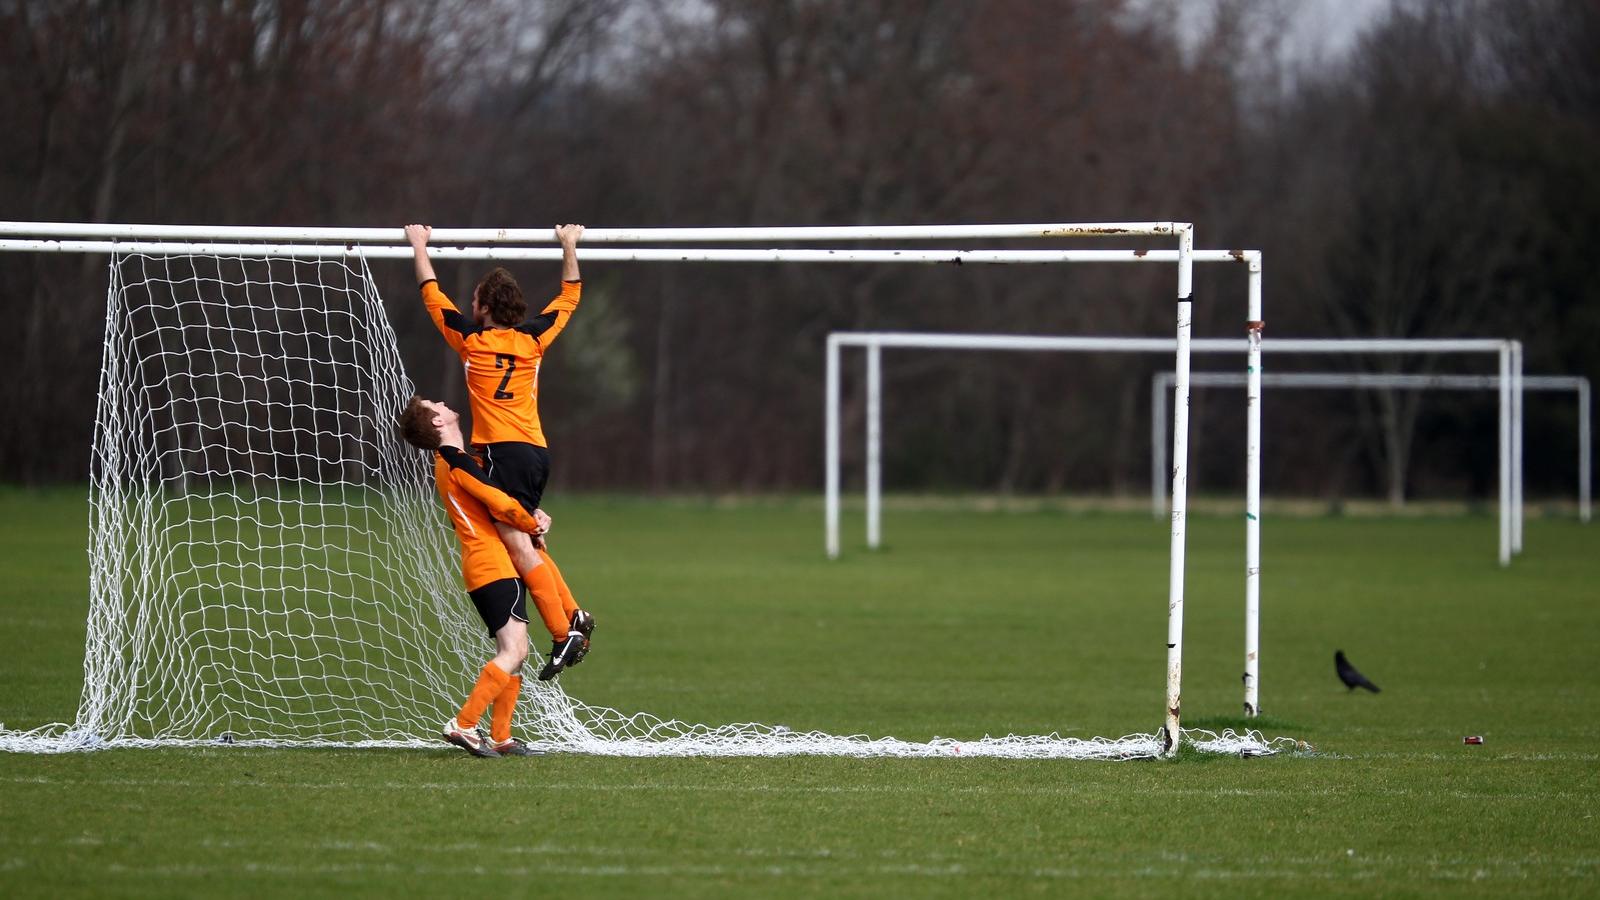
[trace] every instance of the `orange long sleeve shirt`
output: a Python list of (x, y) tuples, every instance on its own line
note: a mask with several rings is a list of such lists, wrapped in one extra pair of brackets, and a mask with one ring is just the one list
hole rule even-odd
[(581, 299), (581, 281), (563, 282), (561, 292), (539, 315), (514, 328), (485, 328), (463, 315), (432, 279), (419, 287), (430, 317), (444, 338), (464, 362), (473, 422), (471, 442), (478, 445), (503, 442), (521, 442), (547, 447), (537, 408), (538, 376), (543, 355), (566, 326)]
[(445, 446), (436, 451), (434, 466), (436, 487), (449, 515), (461, 548), (463, 580), (467, 591), (471, 591), (496, 580), (519, 577), (493, 522), (499, 520), (529, 534), (538, 533), (538, 523), (514, 498), (490, 484), (472, 457), (459, 448)]

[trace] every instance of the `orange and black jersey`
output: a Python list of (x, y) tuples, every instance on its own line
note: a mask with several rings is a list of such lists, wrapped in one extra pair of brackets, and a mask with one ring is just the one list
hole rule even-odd
[(436, 452), (434, 470), (437, 489), (447, 510), (461, 547), (463, 578), (466, 590), (471, 591), (496, 580), (519, 577), (493, 523), (498, 520), (530, 534), (538, 531), (538, 523), (516, 500), (491, 484), (472, 457), (459, 448), (443, 446)]
[(431, 320), (464, 362), (473, 421), (471, 443), (478, 445), (506, 442), (528, 443), (548, 447), (539, 419), (537, 407), (538, 374), (542, 356), (565, 327), (581, 298), (581, 281), (563, 282), (561, 292), (539, 315), (514, 328), (484, 328), (460, 312), (432, 279), (419, 286)]

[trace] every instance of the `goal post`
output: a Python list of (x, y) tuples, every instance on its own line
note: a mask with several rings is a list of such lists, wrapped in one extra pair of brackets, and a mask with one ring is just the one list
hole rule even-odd
[[(1272, 340), (1269, 349), (1274, 352), (1326, 355), (1431, 355), (1482, 354), (1496, 356), (1499, 374), (1493, 378), (1499, 400), (1497, 521), (1499, 526), (1498, 561), (1504, 567), (1522, 552), (1523, 499), (1522, 494), (1523, 396), (1522, 349), (1519, 341), (1507, 339), (1326, 339), (1293, 338)], [(1164, 393), (1153, 401), (1164, 409), (1168, 394)], [(1156, 452), (1153, 459), (1153, 468), (1164, 453)], [(1153, 510), (1159, 504), (1153, 493)], [(1371, 375), (1362, 377), (1379, 378), (1388, 376)]]
[[(430, 717), (460, 689), (455, 679), (483, 652), (481, 631), (467, 623), (428, 471), (418, 454), (401, 454), (387, 428), (396, 407), (411, 391), (367, 263), (412, 256), (398, 228), (355, 229), (0, 223), (0, 252), (111, 254), (112, 271), (97, 439), (95, 543), (106, 550), (93, 569), (85, 686), (76, 724), (0, 734), (0, 748), (36, 750), (200, 743), (223, 737), (243, 743), (419, 746), (432, 743)], [(1186, 398), (1194, 233), (1186, 223), (1144, 223), (804, 228), (588, 229), (583, 256), (593, 261), (1051, 265), (1161, 261), (1178, 267), (1174, 390)], [(587, 706), (550, 684), (526, 685), (536, 744), (546, 749), (618, 755), (982, 755), (1027, 758), (1167, 756), (1179, 747), (1187, 420), (1175, 411), (1166, 716), (1158, 733), (1114, 739), (1023, 736), (923, 743), (794, 732), (771, 726), (703, 726)], [(1176, 250), (1078, 250), (731, 248), (698, 244), (825, 241), (898, 242), (1119, 236), (1175, 238)], [(437, 229), (429, 252), (435, 259), (554, 260), (561, 254), (549, 229)], [(1250, 736), (1189, 734), (1188, 741), (1204, 751), (1270, 751), (1281, 745)], [(373, 610), (407, 599), (405, 628), (390, 630)], [(227, 691), (186, 695), (180, 685), (219, 676)], [(135, 323), (118, 304), (130, 298), (146, 306)], [(406, 572), (393, 568), (394, 547), (405, 547)], [(143, 418), (151, 401), (162, 405), (162, 420)], [(633, 243), (693, 246), (607, 247)]]
[[(1386, 374), (1339, 372), (1309, 373), (1269, 373), (1262, 378), (1265, 386), (1292, 389), (1495, 391), (1498, 397), (1501, 380), (1497, 375), (1447, 374)], [(1571, 392), (1575, 397), (1577, 441), (1576, 478), (1576, 506), (1581, 523), (1591, 520), (1591, 383), (1585, 376), (1522, 376), (1520, 390), (1513, 388), (1512, 397), (1528, 392)], [(1151, 388), (1151, 500), (1153, 514), (1158, 516), (1165, 504), (1166, 490), (1158, 473), (1165, 468), (1165, 413), (1175, 373), (1159, 372), (1152, 377)], [(1521, 403), (1497, 402), (1500, 431), (1514, 435), (1526, 433)], [(1229, 387), (1243, 385), (1242, 376), (1227, 372), (1191, 373), (1191, 387)], [(1513, 454), (1511, 495), (1519, 500), (1523, 497), (1524, 465), (1520, 454)], [(1525, 515), (1520, 501), (1512, 513), (1520, 518)], [(1502, 562), (1510, 550), (1508, 541), (1501, 546)]]
[[(886, 332), (860, 333), (838, 332), (829, 335), (825, 353), (825, 551), (831, 559), (840, 554), (840, 349), (846, 345), (866, 347), (869, 387), (867, 530), (871, 547), (876, 547), (881, 533), (879, 455), (881, 394), (879, 368), (880, 349), (886, 346), (936, 346), (948, 349), (1058, 349), (1077, 340), (1100, 350), (1112, 346), (1093, 338), (1034, 338), (1012, 335), (936, 335)], [(1179, 361), (1176, 379), (1178, 397), (1173, 405), (1174, 451), (1172, 467), (1171, 519), (1173, 524), (1172, 583), (1169, 594), (1177, 599), (1169, 609), (1168, 734), (1176, 735), (1181, 696), (1175, 679), (1181, 670), (1182, 594), (1182, 532), (1186, 522), (1188, 384), (1188, 361), (1192, 347), (1206, 342), (1192, 339), (1188, 303), (1180, 302), (1178, 338), (1117, 339), (1136, 352), (1175, 352)], [(1260, 603), (1260, 386), (1258, 377), (1262, 344), (1262, 254), (1253, 250), (1192, 250), (1186, 255), (1190, 262), (1244, 264), (1248, 277), (1246, 337), (1244, 344), (1247, 378), (1247, 478), (1245, 576), (1248, 620), (1253, 622)], [(1245, 716), (1259, 715), (1258, 663), (1254, 649), (1248, 649), (1245, 676)], [(1103, 261), (1161, 263), (1182, 262), (1186, 253), (1139, 251)]]

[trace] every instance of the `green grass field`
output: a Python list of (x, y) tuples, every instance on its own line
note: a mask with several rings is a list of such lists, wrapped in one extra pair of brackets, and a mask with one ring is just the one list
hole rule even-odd
[[(1148, 895), (1177, 889), (1186, 896), (1369, 895), (1600, 895), (1600, 727), (1588, 712), (1600, 705), (1600, 528), (1557, 519), (1528, 521), (1525, 554), (1507, 571), (1495, 566), (1493, 520), (1474, 518), (1268, 518), (1263, 535), (1263, 730), (1312, 741), (1315, 755), (1127, 762), (941, 760), (540, 758), (478, 761), (456, 751), (200, 749), (0, 757), (0, 897), (80, 894), (367, 896), (427, 893), (656, 896), (754, 895)], [(706, 723), (745, 721), (916, 739), (1059, 731), (1072, 737), (1154, 731), (1162, 714), (1167, 563), (1166, 525), (1137, 514), (890, 509), (884, 552), (862, 552), (857, 525), (839, 562), (822, 558), (820, 509), (813, 500), (717, 503), (555, 497), (553, 552), (601, 627), (588, 663), (563, 677), (567, 690), (588, 703)], [(87, 568), (83, 493), (5, 490), (0, 495), (0, 714), (8, 729), (72, 719), (81, 683)], [(1187, 726), (1239, 726), (1243, 525), (1232, 516), (1191, 519), (1184, 703)], [(1348, 694), (1331, 671), (1337, 647), (1385, 689), (1381, 695)]]

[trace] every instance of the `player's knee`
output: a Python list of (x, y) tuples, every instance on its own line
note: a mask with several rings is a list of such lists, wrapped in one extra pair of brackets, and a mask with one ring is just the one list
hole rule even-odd
[(525, 533), (509, 527), (503, 523), (496, 523), (497, 529), (514, 566), (520, 574), (538, 566), (541, 560), (533, 547), (532, 539)]
[(494, 657), (494, 664), (503, 671), (511, 675), (519, 674), (528, 654), (526, 650), (515, 651), (511, 650), (503, 650)]

